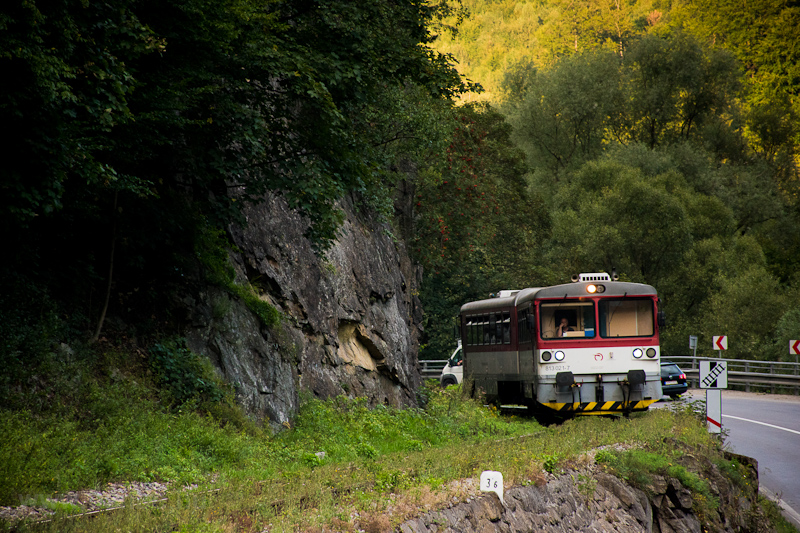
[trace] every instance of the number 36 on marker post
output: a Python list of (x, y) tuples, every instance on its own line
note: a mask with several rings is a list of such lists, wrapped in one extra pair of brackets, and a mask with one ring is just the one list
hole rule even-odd
[(503, 476), (501, 472), (493, 471), (483, 471), (481, 475), (480, 484), (480, 488), (482, 492), (495, 492), (498, 496), (502, 504), (505, 506), (503, 495)]

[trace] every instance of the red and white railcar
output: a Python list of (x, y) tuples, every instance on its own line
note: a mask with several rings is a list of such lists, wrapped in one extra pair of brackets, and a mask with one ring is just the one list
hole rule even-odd
[(513, 291), (501, 291), (495, 298), (467, 303), (461, 307), (460, 325), (464, 358), (464, 374), (467, 384), (484, 393), (490, 402), (521, 405), (548, 410), (567, 416), (590, 414), (618, 414), (644, 410), (661, 397), (659, 328), (664, 322), (656, 290), (650, 285), (617, 281), (604, 272), (575, 275), (573, 283)]

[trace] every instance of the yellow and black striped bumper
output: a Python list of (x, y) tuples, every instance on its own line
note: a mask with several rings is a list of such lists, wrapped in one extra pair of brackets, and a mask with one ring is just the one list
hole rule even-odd
[(546, 403), (540, 404), (545, 407), (564, 415), (591, 415), (620, 414), (626, 412), (647, 410), (649, 406), (658, 400), (646, 400), (627, 402), (620, 401), (572, 403)]

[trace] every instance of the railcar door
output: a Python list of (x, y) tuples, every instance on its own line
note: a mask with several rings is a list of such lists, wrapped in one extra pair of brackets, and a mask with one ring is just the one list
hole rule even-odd
[(536, 332), (535, 325), (536, 323), (532, 303), (527, 303), (517, 309), (517, 346), (520, 370), (520, 380), (522, 384), (523, 403), (532, 404), (536, 397), (536, 389), (537, 367), (534, 354), (535, 346)]
[(512, 341), (513, 330), (512, 325), (512, 314), (510, 309), (495, 309), (467, 315), (462, 318), (464, 330), (463, 335), (466, 365), (465, 366), (466, 376), (472, 379), (475, 387), (485, 392), (489, 400), (495, 400), (499, 396), (498, 383), (519, 380), (520, 364), (518, 353)]

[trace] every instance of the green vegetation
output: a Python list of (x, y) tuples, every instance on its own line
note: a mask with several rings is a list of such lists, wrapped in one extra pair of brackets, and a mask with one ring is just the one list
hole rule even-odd
[[(233, 296), (241, 300), (260, 320), (263, 325), (270, 327), (277, 325), (282, 319), (281, 313), (273, 306), (266, 301), (260, 298), (261, 292), (257, 287), (248, 282), (241, 283), (236, 280), (236, 273), (230, 262), (229, 250), (236, 250), (229, 242), (225, 234), (220, 230), (205, 223), (198, 226), (199, 234), (195, 242), (195, 254), (199, 262), (203, 267), (204, 276), (210, 282), (224, 289)], [(216, 318), (220, 318), (228, 312), (219, 303), (215, 310)]]
[(677, 479), (696, 496), (700, 496), (706, 507), (705, 512), (719, 508), (719, 503), (713, 495), (707, 481), (701, 478), (695, 473), (676, 463), (680, 456), (677, 450), (665, 450), (665, 455), (642, 450), (630, 450), (623, 452), (607, 452), (597, 457), (597, 461), (609, 465), (618, 476), (641, 488), (646, 488), (653, 483), (652, 474), (658, 474)]
[[(421, 297), (429, 316), (423, 355), (442, 359), (452, 344), (452, 320), (462, 303), (502, 290), (567, 282), (573, 273), (617, 270), (623, 280), (650, 283), (658, 289), (669, 323), (661, 338), (663, 354), (687, 354), (686, 337), (700, 336), (699, 355), (712, 355), (710, 337), (725, 333), (731, 341), (725, 357), (791, 361), (786, 343), (800, 334), (796, 302), (800, 284), (800, 216), (798, 160), (800, 137), (796, 76), (791, 73), (795, 48), (780, 44), (777, 30), (797, 11), (781, 2), (767, 0), (750, 4), (734, 17), (725, 1), (662, 2), (647, 0), (604, 2), (546, 0), (485, 2), (464, 0), (464, 6), (470, 13), (455, 36), (444, 35), (436, 44), (438, 50), (456, 56), (462, 74), (488, 88), (481, 98), (497, 108), (511, 129), (509, 138), (492, 134), (493, 147), (483, 152), (523, 150), (525, 157), (518, 167), (501, 173), (507, 187), (494, 198), (501, 207), (489, 225), (493, 238), (462, 261), (458, 242), (449, 242), (435, 269), (428, 267)], [(458, 199), (450, 193), (438, 212), (460, 212)], [(502, 242), (515, 243), (501, 251)]]
[(487, 88), (481, 98), (496, 102), (509, 97), (508, 91), (518, 79), (515, 75), (520, 68), (547, 69), (566, 57), (592, 50), (606, 50), (624, 58), (633, 43), (644, 34), (660, 34), (679, 28), (705, 42), (732, 52), (747, 71), (747, 78), (757, 90), (757, 101), (787, 104), (776, 96), (797, 96), (798, 50), (790, 44), (797, 41), (795, 31), (798, 12), (796, 7), (779, 0), (759, 0), (740, 5), (718, 0), (692, 0), (681, 2), (665, 0), (504, 0), (488, 2), (481, 0), (463, 0), (462, 4), (469, 14), (461, 23), (459, 33), (454, 36), (445, 34), (436, 44), (438, 50), (451, 54), (458, 60), (460, 71)]
[[(274, 435), (252, 422), (235, 405), (229, 387), (221, 382), (208, 363), (187, 349), (181, 338), (154, 345), (149, 353), (107, 343), (58, 347), (60, 352), (38, 354), (39, 367), (29, 367), (27, 380), (14, 382), (3, 392), (0, 431), (5, 436), (0, 451), (0, 505), (17, 505), (27, 496), (101, 486), (110, 481), (172, 481), (183, 485), (216, 474), (251, 468), (263, 476), (282, 478), (310, 467), (373, 458), (388, 454), (418, 451), (454, 441), (472, 442), (476, 439), (515, 435), (531, 429), (506, 421), (460, 397), (459, 390), (439, 391), (438, 387), (427, 389), (428, 410), (369, 409), (363, 400), (334, 399), (329, 402), (309, 399), (290, 425), (292, 430)], [(322, 450), (324, 457), (314, 455)]]
[[(686, 335), (701, 335), (700, 355), (710, 355), (710, 336), (728, 334), (731, 357), (785, 360), (787, 341), (800, 335), (800, 198), (797, 64), (797, 7), (770, 0), (732, 7), (719, 0), (534, 1), (364, 1), (138, 0), (19, 2), (0, 7), (0, 122), (10, 134), (0, 148), (0, 237), (5, 257), (0, 266), (0, 499), (3, 503), (118, 480), (207, 481), (215, 493), (183, 493), (156, 510), (131, 509), (92, 521), (92, 530), (222, 530), (270, 523), (293, 530), (329, 523), (375, 525), (391, 501), (416, 509), (448, 492), (448, 483), (490, 468), (503, 470), (510, 483), (531, 483), (603, 443), (636, 442), (644, 446), (606, 459), (625, 476), (653, 473), (677, 477), (700, 496), (706, 489), (662, 444), (667, 436), (716, 454), (716, 446), (690, 413), (657, 413), (618, 422), (589, 418), (546, 429), (528, 421), (505, 419), (461, 398), (457, 389), (417, 391), (424, 410), (368, 409), (363, 400), (307, 400), (287, 430), (273, 436), (238, 410), (229, 387), (182, 342), (185, 296), (208, 282), (227, 292), (212, 307), (218, 319), (240, 300), (269, 328), (283, 319), (256, 279), (240, 279), (229, 261), (231, 228), (244, 223), (243, 207), (277, 194), (308, 221), (307, 236), (319, 252), (332, 245), (342, 221), (340, 199), (387, 221), (398, 211), (397, 234), (425, 270), (420, 295), (426, 313), (422, 357), (442, 358), (451, 352), (453, 319), (462, 303), (497, 291), (566, 281), (575, 272), (617, 269), (624, 279), (656, 285), (671, 323), (661, 338), (664, 355), (686, 353)], [(479, 106), (477, 88), (459, 75), (453, 57), (466, 76), (489, 89)]]
[(549, 216), (539, 193), (528, 193), (524, 176), (527, 170), (523, 154), (511, 141), (512, 129), (503, 116), (489, 106), (463, 106), (453, 115), (451, 142), (442, 149), (446, 158), (437, 166), (425, 167), (415, 190), (415, 231), (410, 240), (412, 255), (424, 266), (424, 278), (420, 295), (426, 314), (426, 341), (421, 358), (440, 358), (452, 351), (454, 318), (463, 302), (485, 297), (501, 288), (519, 284), (540, 270), (526, 250), (534, 250), (547, 233)]
[[(178, 343), (157, 346), (153, 364), (157, 374), (152, 374), (141, 354), (110, 346), (76, 349), (63, 347), (64, 352), (41, 358), (37, 373), (30, 374), (29, 381), (12, 383), (11, 393), (4, 398), (0, 428), (5, 436), (0, 452), (0, 502), (18, 505), (20, 496), (97, 486), (111, 480), (139, 480), (170, 479), (187, 482), (224, 464), (241, 460), (243, 452), (239, 447), (244, 439), (239, 433), (246, 429), (255, 434), (261, 433), (232, 404), (232, 397), (223, 397), (221, 386), (209, 368)], [(195, 409), (215, 415), (203, 418), (194, 413)], [(224, 431), (219, 425), (231, 425), (231, 431)]]
[(156, 383), (167, 390), (173, 402), (177, 404), (184, 404), (190, 400), (199, 401), (220, 402), (224, 396), (223, 390), (224, 386), (216, 375), (209, 361), (190, 351), (186, 345), (185, 339), (172, 339), (164, 343), (155, 344), (150, 350), (149, 359)]
[[(624, 476), (640, 478), (649, 471), (676, 478), (693, 491), (704, 495), (705, 482), (679, 463), (673, 443), (690, 448), (710, 461), (723, 462), (718, 442), (708, 435), (701, 420), (689, 411), (674, 413), (664, 409), (626, 419), (586, 418), (547, 428), (530, 419), (498, 416), (497, 412), (463, 396), (459, 386), (442, 390), (432, 381), (426, 388), (426, 409), (369, 408), (363, 400), (339, 398), (326, 401), (306, 398), (299, 413), (283, 431), (272, 435), (245, 421), (215, 414), (213, 402), (206, 402), (205, 414), (200, 414), (192, 400), (172, 409), (161, 408), (156, 380), (146, 379), (146, 369), (130, 366), (124, 374), (104, 375), (102, 365), (93, 367), (88, 384), (73, 399), (73, 405), (4, 414), (0, 419), (7, 444), (0, 454), (2, 504), (37, 503), (57, 511), (55, 522), (36, 526), (36, 530), (69, 531), (159, 530), (179, 523), (184, 530), (221, 531), (233, 524), (287, 531), (334, 526), (366, 528), (392, 506), (392, 525), (424, 509), (467, 496), (464, 487), (454, 481), (477, 478), (484, 469), (502, 470), (507, 485), (540, 483), (544, 472), (557, 473), (586, 463), (583, 454), (590, 449), (621, 442), (638, 443), (626, 453), (599, 452), (596, 458)], [(94, 487), (115, 481), (174, 481), (168, 502), (157, 506), (131, 507), (87, 520), (61, 519), (80, 511), (76, 506), (48, 503), (43, 498), (56, 492)], [(742, 478), (741, 468), (728, 462), (727, 469)], [(589, 495), (593, 481), (584, 477), (581, 485)], [(182, 490), (181, 485), (200, 482), (196, 490)], [(68, 371), (77, 372), (86, 363), (75, 363)]]
[[(3, 146), (1, 234), (9, 255), (0, 272), (18, 288), (69, 310), (69, 330), (99, 337), (112, 323), (154, 336), (175, 335), (181, 312), (168, 295), (192, 290), (198, 276), (224, 288), (272, 328), (282, 319), (255, 280), (236, 279), (227, 261), (230, 224), (243, 224), (242, 207), (279, 194), (309, 222), (307, 235), (319, 251), (331, 245), (343, 218), (336, 201), (349, 197), (358, 208), (389, 219), (397, 212), (396, 232), (424, 269), (420, 295), (425, 311), (424, 358), (443, 358), (452, 348), (452, 321), (460, 304), (501, 290), (566, 281), (576, 272), (617, 269), (624, 279), (651, 283), (659, 289), (670, 325), (663, 338), (664, 354), (684, 353), (688, 334), (703, 338), (726, 333), (732, 357), (785, 359), (787, 340), (800, 336), (797, 301), (800, 290), (800, 214), (795, 50), (783, 28), (796, 17), (795, 9), (771, 0), (750, 3), (734, 18), (724, 2), (611, 1), (387, 2), (306, 2), (227, 0), (211, 9), (195, 0), (160, 2), (121, 0), (99, 6), (63, 1), (47, 4), (11, 3), (0, 14), (3, 71), (10, 73), (0, 92), (0, 117), (14, 135)], [(488, 88), (483, 104), (466, 104), (479, 93), (456, 71)], [(23, 319), (31, 326), (43, 316), (35, 313)]]
[[(429, 47), (439, 31), (448, 31), (440, 20), (459, 11), (447, 3), (373, 1), (365, 3), (226, 0), (210, 6), (199, 0), (150, 1), (116, 0), (102, 5), (60, 0), (48, 3), (14, 1), (0, 9), (0, 65), (7, 74), (0, 86), (0, 119), (11, 134), (0, 150), (6, 163), (0, 172), (0, 236), (6, 251), (0, 274), (69, 308), (74, 326), (98, 336), (106, 330), (106, 315), (141, 328), (144, 316), (174, 325), (174, 306), (164, 305), (165, 296), (185, 289), (197, 278), (198, 262), (216, 262), (214, 245), (233, 224), (243, 224), (242, 208), (278, 194), (308, 220), (307, 236), (319, 251), (330, 246), (343, 219), (336, 202), (349, 197), (358, 208), (386, 216), (393, 213), (392, 191), (400, 177), (398, 161), (427, 156), (444, 142), (438, 118), (452, 107), (452, 97), (468, 89), (449, 61)], [(254, 310), (265, 324), (274, 325), (281, 317), (245, 281), (222, 276), (217, 281)]]
[(764, 497), (759, 497), (759, 505), (764, 511), (767, 518), (774, 528), (775, 533), (794, 533), (798, 530), (781, 514), (781, 510), (776, 503)]

